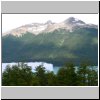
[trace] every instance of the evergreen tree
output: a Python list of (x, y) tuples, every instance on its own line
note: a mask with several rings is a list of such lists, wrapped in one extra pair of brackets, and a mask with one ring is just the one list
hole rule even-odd
[(10, 86), (28, 86), (32, 85), (33, 74), (30, 66), (27, 66), (27, 64), (21, 63), (17, 65), (13, 65), (11, 68), (11, 66), (7, 66), (7, 67), (3, 73), (2, 76), (2, 85), (7, 86), (5, 85)]
[(57, 81), (59, 86), (66, 86), (67, 84), (66, 85), (67, 77), (67, 72), (65, 68), (60, 68), (57, 73)]
[[(91, 69), (88, 72), (87, 80), (88, 80), (88, 86), (97, 86), (98, 85), (98, 72), (95, 71), (93, 68), (94, 66), (92, 66), (90, 67)], [(91, 67), (92, 67), (92, 68)]]
[(47, 72), (46, 75), (47, 81), (47, 85), (50, 86), (57, 86), (57, 79), (56, 75), (52, 72)]
[(36, 77), (39, 81), (39, 85), (41, 86), (43, 86), (47, 85), (47, 83), (45, 71), (45, 67), (42, 66), (44, 65), (39, 65), (41, 66), (36, 67), (35, 72), (36, 70), (35, 75), (36, 73)]
[(76, 73), (75, 72), (75, 66), (73, 62), (69, 62), (65, 64), (67, 75), (67, 85), (70, 86), (77, 86), (78, 84), (78, 78)]
[(66, 63), (63, 69), (62, 67), (58, 72), (57, 74), (59, 85), (71, 86), (75, 86), (78, 85), (78, 80), (76, 72), (75, 74), (75, 70), (74, 66), (75, 68), (74, 64), (70, 62), (71, 63)]
[(90, 65), (88, 61), (82, 61), (79, 67), (78, 68), (78, 72), (77, 72), (80, 83), (79, 81), (79, 85), (83, 86), (87, 86), (88, 85), (88, 81), (87, 76), (88, 78), (89, 67)]

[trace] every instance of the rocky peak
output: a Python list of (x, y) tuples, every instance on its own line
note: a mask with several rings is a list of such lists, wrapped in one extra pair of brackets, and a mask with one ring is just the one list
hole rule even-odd
[(64, 21), (64, 23), (69, 24), (84, 24), (86, 23), (78, 19), (73, 17), (70, 17)]

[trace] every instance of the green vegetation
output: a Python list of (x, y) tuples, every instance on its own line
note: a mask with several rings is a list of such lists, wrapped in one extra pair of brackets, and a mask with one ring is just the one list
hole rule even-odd
[(34, 35), (30, 33), (27, 33), (25, 34), (21, 37), (17, 37), (10, 35), (2, 37), (2, 61), (5, 62), (26, 62), (41, 61), (55, 64), (53, 65), (59, 66), (63, 65), (65, 61), (70, 61), (71, 59), (74, 63), (75, 61), (75, 65), (79, 65), (79, 62), (84, 59), (91, 59), (92, 65), (97, 65), (98, 63), (98, 30), (94, 28), (81, 28), (79, 29), (72, 31), (74, 32), (69, 32), (64, 29), (55, 30), (55, 31), (48, 33), (42, 33), (38, 35)]
[(75, 66), (74, 63), (70, 62), (68, 62), (61, 68), (60, 68), (57, 74), (52, 73), (54, 72), (49, 72), (45, 70), (45, 68), (41, 65), (37, 67), (36, 66), (35, 72), (32, 72), (31, 66), (26, 65), (28, 64), (22, 63), (18, 63), (18, 65), (14, 65), (11, 67), (12, 66), (7, 66), (5, 70), (2, 74), (2, 85), (5, 86), (97, 86), (98, 84), (98, 75), (96, 71), (91, 67), (91, 69), (89, 66), (90, 64), (86, 62), (82, 62), (78, 68), (78, 69), (76, 72), (74, 66)]

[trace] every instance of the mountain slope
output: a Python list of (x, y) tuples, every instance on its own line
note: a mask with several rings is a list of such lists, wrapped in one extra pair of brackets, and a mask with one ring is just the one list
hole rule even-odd
[[(73, 61), (77, 64), (79, 64), (80, 61), (84, 59), (87, 60), (87, 59), (91, 60), (93, 64), (97, 65), (98, 59), (98, 30), (96, 26), (94, 25), (90, 26), (86, 24), (82, 21), (71, 18), (69, 19), (64, 21), (64, 23), (67, 23), (66, 27), (67, 26), (71, 27), (71, 30), (67, 29), (62, 25), (62, 27), (60, 23), (60, 26), (58, 25), (52, 29), (53, 26), (51, 26), (56, 24), (52, 23), (50, 22), (52, 21), (47, 22), (51, 25), (48, 28), (41, 32), (41, 34), (34, 34), (30, 32), (21, 33), (19, 33), (24, 35), (18, 36), (12, 34), (4, 35), (2, 38), (2, 61), (5, 62), (14, 62), (23, 61), (27, 62), (34, 61), (44, 61), (52, 63), (55, 65), (61, 65), (70, 60)], [(85, 24), (83, 25), (79, 25), (79, 23), (81, 24)], [(74, 19), (74, 23), (72, 23), (73, 21)]]

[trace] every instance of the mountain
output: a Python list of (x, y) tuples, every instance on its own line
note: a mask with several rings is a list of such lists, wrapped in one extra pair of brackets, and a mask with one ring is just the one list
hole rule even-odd
[(53, 32), (55, 30), (60, 29), (64, 29), (71, 32), (75, 29), (80, 28), (86, 28), (84, 27), (89, 28), (87, 27), (92, 28), (97, 28), (97, 25), (90, 24), (86, 24), (86, 23), (80, 20), (73, 17), (71, 17), (69, 18), (64, 21), (60, 23), (54, 23), (50, 20), (49, 20), (45, 23), (33, 23), (25, 25), (22, 26), (12, 30), (5, 33), (3, 33), (3, 36), (10, 34), (16, 36), (21, 36), (26, 33), (29, 32), (35, 35), (37, 35), (43, 33)]
[(82, 60), (91, 60), (92, 63), (96, 65), (98, 64), (98, 29), (97, 25), (91, 24), (87, 24), (84, 22), (80, 20), (73, 17), (71, 17), (59, 23), (55, 23), (50, 20), (49, 20), (45, 23), (34, 23), (25, 25), (12, 30), (8, 32), (2, 34), (2, 61), (5, 62), (14, 62), (23, 61), (27, 62), (34, 61), (43, 61), (47, 62), (52, 63), (55, 65), (61, 65), (65, 63), (67, 61), (74, 61), (77, 65)]

